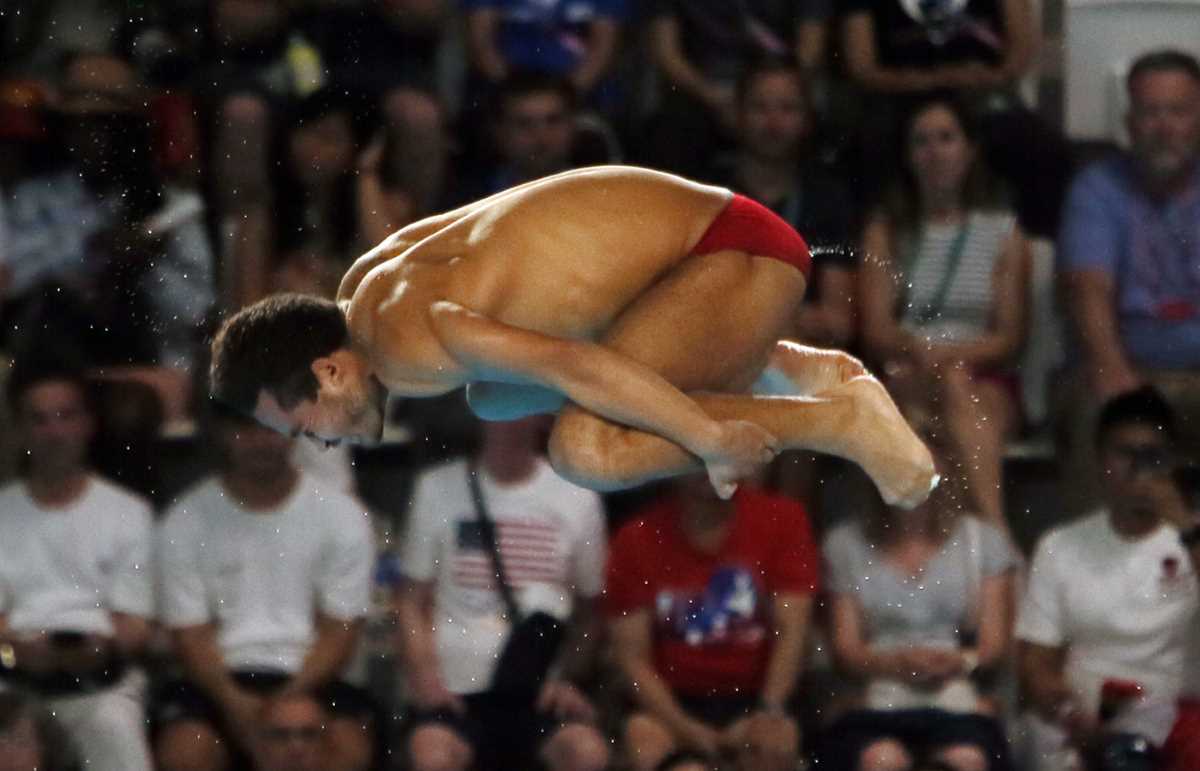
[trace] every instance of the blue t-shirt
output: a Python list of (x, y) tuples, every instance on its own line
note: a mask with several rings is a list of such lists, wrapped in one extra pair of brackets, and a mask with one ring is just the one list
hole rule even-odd
[(500, 18), (498, 47), (510, 67), (558, 75), (567, 75), (573, 71), (586, 53), (588, 41), (588, 25), (598, 18), (609, 18), (619, 21), (626, 17), (626, 0), (461, 0), (465, 12), (483, 8), (495, 9)]
[(1164, 369), (1200, 369), (1200, 163), (1186, 191), (1166, 201), (1154, 201), (1142, 191), (1132, 159), (1125, 156), (1100, 161), (1081, 172), (1072, 185), (1066, 203), (1059, 241), (1059, 258), (1061, 270), (1100, 270), (1114, 277), (1118, 328), (1127, 354), (1137, 366)]

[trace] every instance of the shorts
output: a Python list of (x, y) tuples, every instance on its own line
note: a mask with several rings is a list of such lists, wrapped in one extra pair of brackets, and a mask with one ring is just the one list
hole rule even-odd
[(765, 206), (741, 194), (734, 194), (728, 204), (715, 218), (691, 252), (694, 255), (702, 255), (724, 250), (736, 250), (759, 256), (774, 258), (789, 264), (801, 271), (807, 281), (811, 274), (812, 259), (810, 251), (802, 236), (785, 221)]
[(858, 758), (866, 747), (881, 739), (895, 739), (905, 746), (918, 763), (928, 759), (939, 750), (954, 745), (972, 745), (980, 748), (989, 759), (988, 771), (1009, 771), (1011, 767), (1006, 737), (998, 721), (985, 715), (949, 712), (937, 709), (889, 710), (857, 710), (846, 714), (829, 727), (819, 741), (818, 750), (821, 766), (832, 771), (853, 771), (858, 768)]
[(463, 696), (466, 706), (466, 715), (461, 715), (447, 710), (415, 711), (409, 719), (408, 733), (423, 725), (434, 723), (444, 725), (452, 730), (471, 746), (475, 755), (475, 767), (487, 769), (539, 768), (537, 755), (543, 743), (568, 723), (548, 714), (537, 711), (528, 699), (507, 697), (489, 693), (477, 693)]

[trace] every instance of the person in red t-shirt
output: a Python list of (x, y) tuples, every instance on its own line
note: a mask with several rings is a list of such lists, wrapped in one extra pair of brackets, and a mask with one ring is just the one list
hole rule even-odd
[(804, 507), (792, 500), (741, 487), (730, 501), (719, 499), (701, 474), (672, 481), (671, 494), (622, 527), (611, 544), (605, 601), (617, 663), (630, 686), (636, 707), (623, 726), (624, 742), (636, 771), (712, 767), (701, 764), (722, 756), (735, 758), (739, 768), (760, 771), (793, 768), (799, 745), (799, 728), (787, 707), (798, 680), (806, 634), (819, 578), (819, 552), (814, 543)]

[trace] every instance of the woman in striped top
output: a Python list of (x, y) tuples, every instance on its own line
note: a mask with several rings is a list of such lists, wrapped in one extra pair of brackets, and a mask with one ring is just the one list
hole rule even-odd
[(905, 123), (904, 174), (866, 224), (859, 286), (863, 346), (884, 374), (902, 408), (940, 414), (948, 428), (973, 502), (988, 521), (1006, 530), (1001, 485), (1002, 443), (1020, 428), (1018, 383), (1010, 367), (1026, 338), (1030, 254), (1028, 242), (982, 163), (966, 110), (951, 97), (936, 95), (918, 104)]

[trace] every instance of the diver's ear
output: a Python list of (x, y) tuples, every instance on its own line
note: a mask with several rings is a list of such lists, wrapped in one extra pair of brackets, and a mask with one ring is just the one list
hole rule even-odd
[(318, 391), (336, 391), (341, 386), (345, 376), (345, 368), (337, 359), (335, 354), (314, 359), (310, 366), (312, 371), (318, 382)]

